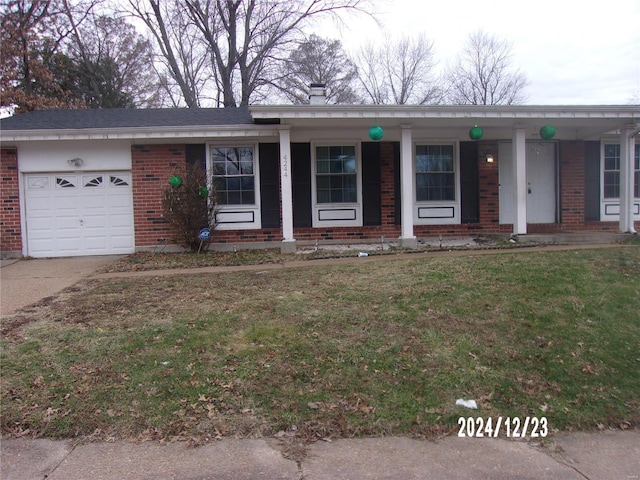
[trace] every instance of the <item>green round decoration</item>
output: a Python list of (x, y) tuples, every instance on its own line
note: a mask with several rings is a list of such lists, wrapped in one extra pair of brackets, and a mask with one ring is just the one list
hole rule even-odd
[(483, 134), (483, 129), (476, 125), (470, 129), (469, 132), (469, 137), (473, 140), (478, 140), (482, 138)]
[(199, 196), (203, 198), (206, 198), (208, 194), (208, 188), (206, 187), (201, 187), (198, 191)]
[(181, 177), (177, 176), (172, 176), (169, 182), (172, 188), (176, 188), (181, 186), (182, 185), (182, 181)]
[(371, 140), (378, 141), (382, 139), (384, 134), (383, 129), (379, 126), (374, 126), (370, 128), (369, 132), (369, 136)]
[(556, 134), (556, 129), (554, 126), (550, 125), (544, 125), (540, 130), (540, 135), (542, 139), (547, 140), (551, 140)]

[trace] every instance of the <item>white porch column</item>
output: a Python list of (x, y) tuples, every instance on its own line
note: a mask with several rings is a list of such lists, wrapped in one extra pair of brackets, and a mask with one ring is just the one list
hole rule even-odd
[(620, 207), (619, 230), (623, 233), (635, 233), (634, 222), (634, 157), (635, 149), (634, 130), (635, 126), (631, 125), (622, 129), (620, 135)]
[(402, 125), (400, 151), (401, 208), (401, 235), (400, 240), (401, 246), (411, 248), (417, 246), (417, 240), (414, 235), (413, 226), (414, 222), (413, 215), (414, 191), (413, 166), (412, 125)]
[(526, 176), (526, 153), (525, 128), (515, 128), (513, 131), (512, 146), (513, 176), (512, 180), (513, 182), (516, 202), (515, 209), (515, 218), (512, 232), (516, 235), (523, 235), (527, 233), (527, 196), (528, 192)]
[(292, 186), (290, 132), (290, 128), (287, 126), (280, 128), (279, 132), (280, 148), (280, 174), (282, 202), (283, 239), (281, 249), (283, 253), (294, 253), (296, 250), (296, 245), (293, 233), (293, 209)]

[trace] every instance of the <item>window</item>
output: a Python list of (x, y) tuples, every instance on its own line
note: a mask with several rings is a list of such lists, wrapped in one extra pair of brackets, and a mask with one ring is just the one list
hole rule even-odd
[(110, 176), (110, 181), (111, 185), (116, 186), (127, 186), (129, 185), (125, 179), (121, 177), (114, 176)]
[(71, 182), (76, 180), (70, 180), (65, 178), (59, 177), (56, 178), (56, 183), (58, 187), (63, 188), (73, 188), (75, 187), (74, 183)]
[(211, 152), (212, 171), (218, 202), (222, 205), (255, 205), (255, 180), (254, 151), (253, 147), (212, 147)]
[[(616, 144), (604, 144), (604, 175), (603, 188), (604, 198), (620, 198), (620, 145)], [(636, 198), (640, 197), (640, 145), (635, 145), (634, 178), (634, 195)]]
[(455, 176), (454, 145), (416, 145), (416, 201), (455, 201)]
[(316, 146), (316, 191), (318, 204), (337, 203), (357, 203), (357, 176), (356, 147), (352, 146)]
[(84, 177), (85, 184), (83, 185), (86, 187), (98, 187), (102, 186), (103, 182), (103, 177), (101, 176), (97, 176), (99, 177)]

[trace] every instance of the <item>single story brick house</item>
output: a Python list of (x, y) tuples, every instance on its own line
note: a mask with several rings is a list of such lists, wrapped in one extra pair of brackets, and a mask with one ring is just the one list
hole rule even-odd
[(212, 109), (185, 109), (43, 110), (1, 119), (0, 249), (3, 256), (45, 257), (128, 253), (157, 247), (171, 237), (162, 217), (161, 196), (176, 168), (193, 162), (203, 164), (218, 186), (220, 208), (212, 248), (280, 247), (284, 251), (295, 251), (297, 245), (315, 242), (356, 242), (392, 239), (411, 247), (424, 237), (481, 235), (493, 233), (514, 234), (589, 231), (635, 232), (640, 220), (640, 149), (635, 139), (639, 132), (640, 106), (415, 106), (325, 105), (321, 93), (312, 97), (311, 105)]

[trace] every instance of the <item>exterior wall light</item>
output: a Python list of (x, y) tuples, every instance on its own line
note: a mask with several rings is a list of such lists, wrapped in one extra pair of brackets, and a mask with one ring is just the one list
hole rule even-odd
[(80, 158), (75, 158), (67, 160), (67, 162), (70, 166), (73, 165), (73, 166), (78, 167), (82, 166), (84, 164), (84, 160)]
[(486, 157), (486, 162), (488, 163), (492, 163), (494, 162), (494, 158), (492, 154), (488, 154)]

